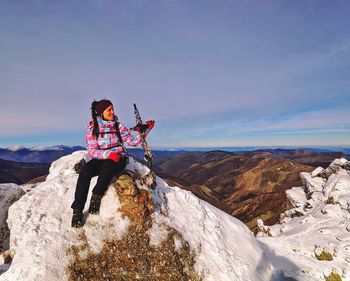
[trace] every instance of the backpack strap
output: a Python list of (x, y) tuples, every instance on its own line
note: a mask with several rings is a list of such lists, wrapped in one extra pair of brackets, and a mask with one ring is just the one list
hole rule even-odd
[(113, 134), (113, 133), (117, 134), (119, 141), (122, 144), (120, 145), (124, 145), (123, 142), (123, 138), (122, 140), (121, 134), (119, 128), (119, 122), (115, 122), (115, 132), (100, 132), (99, 130), (99, 126), (97, 126), (97, 134), (100, 135), (109, 134)]
[(121, 145), (125, 145), (123, 143), (123, 138), (122, 140), (121, 134), (119, 128), (119, 122), (115, 122), (115, 127), (116, 133), (118, 137), (121, 144)]

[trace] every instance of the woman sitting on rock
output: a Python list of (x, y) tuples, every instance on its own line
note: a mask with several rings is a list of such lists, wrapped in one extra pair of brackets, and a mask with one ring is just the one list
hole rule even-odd
[[(75, 199), (71, 206), (73, 210), (73, 215), (71, 223), (72, 227), (83, 227), (83, 210), (86, 202), (90, 184), (92, 177), (98, 176), (97, 183), (93, 189), (89, 209), (90, 214), (99, 214), (101, 200), (114, 175), (122, 171), (126, 167), (128, 157), (126, 149), (123, 144), (124, 142), (131, 146), (135, 147), (141, 143), (143, 139), (139, 132), (135, 137), (130, 132), (125, 126), (118, 122), (118, 118), (114, 114), (113, 104), (108, 100), (104, 99), (99, 101), (94, 101), (91, 106), (92, 118), (88, 127), (86, 136), (87, 150), (89, 156), (91, 160), (87, 162), (80, 172), (75, 191)], [(143, 136), (144, 138), (154, 126), (154, 121), (146, 121), (147, 128)]]

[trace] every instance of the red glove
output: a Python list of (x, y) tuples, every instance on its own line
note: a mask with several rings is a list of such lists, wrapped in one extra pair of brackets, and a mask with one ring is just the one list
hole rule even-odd
[(148, 126), (148, 128), (151, 130), (154, 126), (155, 121), (153, 120), (149, 120), (144, 123)]
[(120, 155), (116, 152), (111, 152), (108, 158), (109, 159), (113, 160), (116, 164), (117, 163), (120, 161)]

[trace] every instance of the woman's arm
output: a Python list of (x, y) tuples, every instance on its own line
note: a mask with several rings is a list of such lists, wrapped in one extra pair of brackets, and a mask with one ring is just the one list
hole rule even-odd
[(119, 128), (122, 139), (127, 145), (135, 147), (139, 145), (142, 141), (142, 137), (140, 133), (138, 133), (134, 136), (123, 124), (119, 123)]
[(124, 142), (126, 142), (129, 146), (133, 146), (135, 147), (141, 143), (144, 137), (145, 139), (147, 135), (153, 127), (154, 125), (154, 121), (152, 120), (146, 122), (146, 127), (148, 127), (145, 131), (144, 130), (143, 137), (142, 136), (139, 132), (135, 135), (132, 134), (123, 124), (119, 123), (119, 128), (121, 136)]

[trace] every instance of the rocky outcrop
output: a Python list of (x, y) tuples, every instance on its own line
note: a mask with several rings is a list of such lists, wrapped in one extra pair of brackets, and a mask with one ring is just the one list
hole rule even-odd
[(0, 184), (0, 253), (5, 250), (9, 249), (9, 235), (10, 233), (6, 222), (8, 215), (8, 210), (11, 204), (12, 204), (25, 194), (25, 193), (21, 188), (21, 187), (16, 184)]
[[(38, 185), (30, 192), (14, 203), (9, 209), (8, 224), (11, 232), (10, 241), (10, 252), (13, 259), (10, 268), (0, 276), (0, 281), (19, 280), (23, 281), (42, 280), (180, 280), (238, 280), (272, 280), (274, 276), (274, 269), (266, 260), (262, 249), (251, 232), (243, 223), (199, 199), (189, 192), (173, 187), (169, 187), (161, 178), (153, 177), (157, 185), (149, 184), (151, 177), (146, 177), (141, 181), (137, 175), (145, 175), (149, 172), (148, 168), (130, 159), (127, 169), (133, 176), (128, 173), (121, 176), (111, 184), (102, 199), (99, 216), (87, 214), (87, 205), (84, 211), (84, 226), (79, 229), (71, 228), (70, 223), (72, 212), (70, 206), (73, 199), (78, 175), (74, 168), (84, 155), (79, 151), (71, 155), (63, 157), (52, 164), (46, 181)], [(96, 178), (92, 178), (91, 186), (96, 183)], [(88, 202), (91, 196), (89, 192)]]
[[(114, 183), (114, 187), (118, 193), (119, 199), (121, 205), (119, 209), (122, 213), (128, 217), (138, 228), (142, 228), (145, 223), (150, 219), (151, 215), (154, 211), (154, 207), (151, 195), (149, 191), (142, 189), (138, 189), (135, 183), (135, 178), (134, 178), (127, 174), (125, 174), (120, 176), (118, 180)], [(157, 179), (153, 178), (153, 182)]]
[(330, 164), (328, 168), (324, 169), (323, 171), (319, 173), (319, 176), (323, 177), (327, 179), (330, 175), (335, 174), (339, 171), (346, 166), (348, 161), (346, 159), (342, 158), (338, 159), (336, 159)]
[[(293, 253), (295, 265), (288, 268), (283, 266), (279, 268), (289, 277), (293, 277), (297, 280), (323, 280), (331, 272), (341, 278), (336, 280), (350, 280), (350, 238), (349, 234), (350, 206), (350, 172), (348, 168), (348, 161), (344, 159), (336, 159), (326, 169), (318, 168), (310, 173), (302, 172), (301, 176), (304, 186), (300, 187), (295, 187), (286, 191), (287, 197), (292, 207), (281, 215), (281, 220), (279, 224), (265, 226), (263, 222), (259, 222), (260, 231), (258, 235), (260, 241), (275, 251), (276, 255), (287, 258)], [(266, 232), (267, 228), (271, 237), (267, 237)]]
[[(167, 227), (167, 237), (158, 245), (151, 245), (149, 231), (152, 226), (152, 214), (155, 210), (150, 192), (145, 189), (139, 189), (136, 180), (138, 178), (129, 173), (123, 173), (112, 185), (117, 193), (120, 204), (119, 211), (130, 220), (130, 224), (122, 239), (110, 239), (104, 242), (101, 251), (95, 254), (89, 245), (84, 231), (81, 234), (81, 240), (79, 246), (74, 245), (69, 249), (72, 259), (67, 268), (69, 273), (69, 280), (101, 280), (101, 275), (106, 280), (180, 280), (198, 281), (204, 279), (195, 271), (195, 253), (191, 252), (188, 242), (184, 240), (181, 233), (172, 228)], [(155, 177), (148, 179), (148, 183), (154, 187)], [(80, 256), (83, 251), (85, 253), (84, 257)]]

